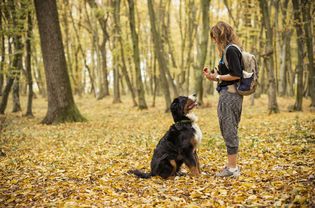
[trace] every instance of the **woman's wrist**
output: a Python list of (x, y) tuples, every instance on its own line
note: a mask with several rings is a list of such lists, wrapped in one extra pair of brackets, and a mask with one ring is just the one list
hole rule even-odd
[(215, 77), (217, 82), (220, 82), (221, 80), (221, 75), (217, 74), (219, 75), (215, 75), (217, 76)]

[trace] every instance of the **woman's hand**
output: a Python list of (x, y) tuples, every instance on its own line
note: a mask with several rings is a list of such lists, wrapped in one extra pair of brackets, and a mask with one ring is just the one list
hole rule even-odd
[(204, 67), (203, 70), (203, 74), (207, 79), (212, 81), (216, 81), (216, 77), (218, 74), (216, 70), (211, 71), (214, 73), (209, 73), (209, 71), (208, 67)]

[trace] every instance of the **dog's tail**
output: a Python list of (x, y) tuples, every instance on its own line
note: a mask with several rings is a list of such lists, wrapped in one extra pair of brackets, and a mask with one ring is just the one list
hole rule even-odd
[(136, 169), (134, 170), (129, 170), (128, 172), (129, 174), (133, 174), (140, 178), (148, 179), (148, 178), (152, 177), (151, 171), (150, 173), (146, 173)]

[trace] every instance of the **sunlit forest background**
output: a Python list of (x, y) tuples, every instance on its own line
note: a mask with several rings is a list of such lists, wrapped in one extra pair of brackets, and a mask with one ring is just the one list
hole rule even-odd
[[(315, 72), (314, 63), (315, 5), (313, 0), (36, 0), (0, 0), (0, 207), (60, 206), (117, 207), (231, 207), (235, 206), (268, 207), (313, 207), (315, 203), (314, 193), (315, 105)], [(244, 97), (243, 112), (240, 127), (240, 163), (242, 174), (239, 179), (225, 180), (213, 176), (224, 164), (226, 155), (224, 142), (220, 135), (216, 111), (218, 95), (215, 89), (217, 84), (204, 78), (201, 71), (205, 65), (213, 69), (221, 59), (214, 43), (210, 38), (210, 28), (219, 21), (225, 21), (233, 27), (240, 40), (242, 49), (255, 55), (259, 70), (259, 85), (254, 95)], [(195, 110), (204, 136), (199, 151), (202, 175), (197, 178), (186, 176), (164, 181), (160, 177), (144, 181), (127, 174), (128, 169), (136, 168), (148, 171), (151, 157), (155, 146), (173, 122), (169, 109), (173, 99), (180, 95), (198, 94), (199, 107)]]
[[(198, 93), (200, 105), (204, 103), (203, 96), (215, 94), (215, 84), (203, 80), (201, 70), (205, 65), (214, 68), (218, 63), (219, 57), (214, 44), (209, 37), (209, 28), (222, 19), (234, 27), (244, 50), (255, 54), (258, 61), (259, 71), (259, 87), (254, 97), (257, 98), (266, 93), (271, 104), (267, 106), (270, 112), (278, 112), (276, 97), (283, 96), (296, 97), (296, 102), (292, 104), (292, 110), (301, 110), (302, 98), (313, 98), (311, 104), (314, 108), (314, 46), (313, 42), (314, 26), (314, 4), (310, 1), (291, 1), (287, 0), (261, 1), (250, 0), (228, 1), (195, 1), (191, 0), (181, 1), (177, 0), (169, 1), (103, 1), (99, 0), (73, 1), (57, 1), (59, 23), (62, 36), (63, 49), (66, 60), (66, 68), (71, 84), (72, 94), (80, 96), (91, 94), (97, 99), (113, 99), (114, 103), (122, 102), (122, 95), (130, 95), (134, 105), (144, 108), (154, 105), (155, 96), (165, 97), (166, 111), (172, 98), (183, 94)], [(0, 112), (4, 113), (11, 86), (14, 99), (13, 111), (20, 111), (19, 94), (24, 95), (30, 94), (34, 97), (47, 97), (47, 91), (44, 64), (34, 5), (31, 1), (5, 1), (1, 1), (1, 56), (0, 91), (3, 95)], [(153, 97), (153, 102), (148, 98)]]

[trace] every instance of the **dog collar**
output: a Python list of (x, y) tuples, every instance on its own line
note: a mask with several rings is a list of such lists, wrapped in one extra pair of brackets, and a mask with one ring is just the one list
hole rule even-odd
[(192, 121), (190, 120), (183, 120), (175, 122), (175, 124), (181, 124), (188, 123), (192, 123)]

